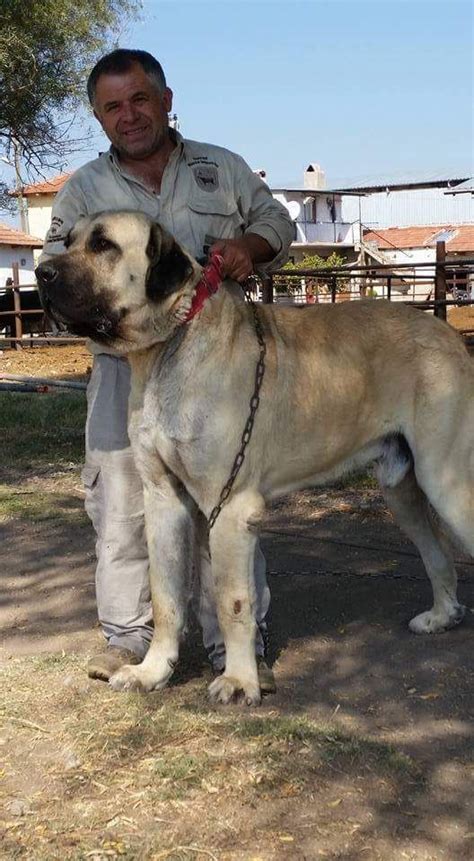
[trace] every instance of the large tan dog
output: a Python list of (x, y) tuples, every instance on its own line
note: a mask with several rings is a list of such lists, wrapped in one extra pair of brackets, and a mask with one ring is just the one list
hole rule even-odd
[[(438, 633), (460, 622), (465, 611), (456, 599), (456, 573), (437, 521), (444, 520), (466, 549), (474, 556), (474, 368), (459, 337), (447, 325), (422, 312), (379, 300), (299, 309), (257, 307), (267, 347), (266, 369), (252, 437), (232, 492), (210, 533), (212, 573), (220, 622), (226, 645), (226, 670), (210, 686), (211, 697), (225, 703), (241, 693), (250, 705), (261, 701), (254, 654), (255, 629), (253, 568), (256, 537), (255, 525), (267, 501), (292, 490), (323, 483), (373, 460), (384, 495), (398, 522), (418, 547), (433, 587), (434, 606), (411, 620), (410, 627), (416, 633)], [(166, 685), (178, 658), (178, 646), (185, 627), (188, 573), (191, 567), (197, 509), (208, 518), (228, 479), (249, 412), (259, 351), (251, 309), (223, 284), (192, 321), (184, 324), (202, 270), (159, 225), (138, 213), (118, 212), (81, 220), (71, 233), (68, 251), (39, 266), (37, 276), (45, 310), (74, 331), (127, 355), (133, 371), (129, 413), (129, 434), (143, 479), (155, 627), (153, 643), (142, 665), (124, 667), (110, 679), (113, 688), (151, 690)], [(429, 503), (438, 516), (432, 519)]]

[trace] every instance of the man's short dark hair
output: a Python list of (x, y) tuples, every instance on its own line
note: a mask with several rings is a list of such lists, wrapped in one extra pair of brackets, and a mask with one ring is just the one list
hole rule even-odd
[(117, 49), (112, 52), (102, 57), (93, 68), (89, 76), (87, 83), (87, 93), (92, 106), (94, 102), (97, 82), (100, 76), (106, 74), (121, 74), (130, 71), (134, 64), (139, 64), (145, 72), (162, 91), (167, 87), (165, 75), (161, 65), (151, 54), (143, 50), (125, 49)]

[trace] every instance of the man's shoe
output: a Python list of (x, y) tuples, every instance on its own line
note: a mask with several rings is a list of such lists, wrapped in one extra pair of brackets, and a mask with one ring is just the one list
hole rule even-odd
[(261, 693), (276, 693), (276, 684), (273, 672), (262, 656), (257, 656), (257, 667), (258, 677)]
[(108, 681), (112, 675), (116, 672), (123, 666), (129, 664), (138, 664), (142, 661), (136, 653), (128, 649), (115, 646), (108, 646), (105, 651), (95, 656), (89, 661), (88, 668), (88, 676), (93, 679)]

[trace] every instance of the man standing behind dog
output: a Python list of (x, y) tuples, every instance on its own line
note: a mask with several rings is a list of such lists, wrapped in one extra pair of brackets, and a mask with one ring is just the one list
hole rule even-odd
[[(69, 231), (80, 216), (116, 209), (140, 210), (159, 221), (198, 259), (214, 249), (223, 257), (223, 274), (242, 283), (253, 271), (256, 264), (268, 264), (275, 269), (285, 262), (295, 228), (285, 208), (275, 201), (266, 185), (255, 175), (241, 157), (222, 148), (183, 139), (167, 123), (173, 96), (158, 60), (145, 51), (119, 49), (101, 58), (89, 76), (87, 90), (94, 114), (111, 143), (110, 150), (74, 173), (54, 200), (51, 226), (44, 245), (45, 256), (63, 252)], [(94, 363), (87, 394), (86, 459), (83, 476), (86, 493), (86, 508), (97, 534), (96, 592), (99, 618), (108, 646), (89, 662), (89, 676), (106, 680), (124, 664), (139, 663), (146, 653), (153, 634), (141, 480), (135, 468), (127, 432), (127, 407), (129, 388), (129, 367), (127, 361), (93, 345)], [(201, 583), (198, 614), (203, 630), (204, 643), (216, 673), (224, 670), (225, 648), (216, 615), (211, 584)], [(259, 549), (256, 560), (258, 638), (256, 645), (261, 690), (274, 690), (274, 677), (264, 660), (265, 619), (270, 598), (265, 576), (265, 562)]]

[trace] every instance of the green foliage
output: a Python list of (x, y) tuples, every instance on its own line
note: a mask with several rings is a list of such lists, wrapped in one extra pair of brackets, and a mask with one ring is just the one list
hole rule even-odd
[(304, 255), (302, 260), (295, 263), (290, 261), (282, 268), (291, 271), (295, 271), (307, 269), (328, 269), (340, 267), (345, 263), (346, 258), (336, 252), (332, 252), (326, 259), (316, 254), (312, 255)]
[[(302, 260), (296, 262), (288, 261), (282, 269), (296, 273), (301, 270), (321, 270), (322, 276), (329, 270), (340, 267), (346, 262), (346, 258), (336, 252), (332, 252), (326, 259), (316, 254), (312, 255), (304, 255)], [(316, 295), (319, 293), (327, 293), (330, 289), (331, 285), (331, 281), (328, 277), (320, 277), (312, 278), (305, 275), (305, 284), (307, 295)], [(291, 278), (286, 278), (283, 276), (274, 276), (274, 287), (277, 293), (291, 293), (296, 291), (300, 285), (299, 279)], [(336, 283), (336, 291), (340, 292), (347, 289), (347, 280), (338, 276)]]
[(0, 148), (10, 157), (16, 145), (23, 156), (28, 175), (50, 167), (58, 167), (66, 154), (77, 148), (77, 142), (70, 139), (71, 113), (82, 104), (87, 73), (100, 55), (113, 47), (113, 41), (126, 21), (135, 16), (141, 7), (141, 0), (0, 0), (1, 27), (0, 32)]

